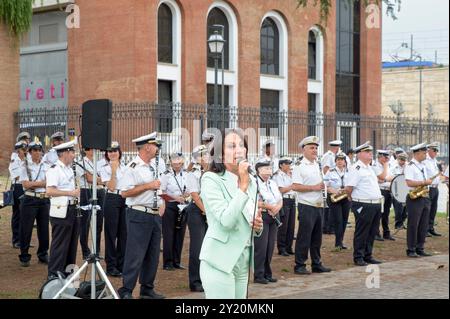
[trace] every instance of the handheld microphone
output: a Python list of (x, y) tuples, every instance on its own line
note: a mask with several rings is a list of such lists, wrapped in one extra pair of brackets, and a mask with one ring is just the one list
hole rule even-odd
[[(247, 169), (249, 174), (253, 176), (257, 175), (256, 174), (250, 166)], [(240, 159), (237, 161), (238, 165), (242, 162), (247, 161), (246, 159)]]

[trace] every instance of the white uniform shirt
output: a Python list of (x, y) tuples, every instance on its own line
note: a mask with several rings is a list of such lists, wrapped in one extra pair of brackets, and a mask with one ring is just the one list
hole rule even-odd
[[(150, 164), (145, 163), (138, 155), (128, 165), (121, 183), (121, 191), (126, 191), (132, 189), (137, 186), (151, 182), (155, 180), (155, 174), (156, 172), (155, 167)], [(141, 206), (152, 207), (155, 193), (155, 190), (148, 190), (135, 197), (130, 197), (126, 198), (126, 206)], [(162, 205), (163, 201), (159, 196), (157, 201), (158, 207)]]
[[(111, 180), (112, 171), (110, 163), (105, 160), (105, 163), (100, 167), (99, 172), (102, 182), (105, 184)], [(116, 171), (116, 191), (121, 189), (121, 184), (123, 180), (124, 175), (127, 168), (121, 161)]]
[(52, 166), (47, 170), (46, 175), (46, 187), (55, 187), (59, 190), (67, 191), (71, 191), (75, 189), (75, 180), (73, 170), (71, 166), (67, 166), (58, 159), (57, 163)]
[(276, 182), (270, 179), (266, 182), (265, 182), (260, 178), (259, 177), (258, 184), (259, 182), (260, 200), (269, 204), (274, 205), (281, 201), (282, 200), (282, 196), (278, 188), (278, 186)]
[(392, 177), (393, 176), (404, 174), (404, 168), (409, 164), (405, 163), (404, 166), (399, 166), (401, 165), (397, 162), (395, 165), (391, 166), (389, 170), (389, 174), (388, 175)]
[(16, 153), (17, 157), (16, 156), (13, 160), (12, 158), (11, 161), (9, 165), (9, 172), (12, 183), (19, 183), (19, 178), (22, 173), (25, 169), (25, 160), (21, 160)]
[(76, 166), (77, 177), (81, 178), (80, 179), (80, 188), (90, 188), (92, 184), (88, 183), (87, 180), (86, 175), (86, 171), (93, 175), (94, 170), (94, 166), (91, 160), (86, 157), (84, 157), (82, 161), (78, 162)]
[(186, 191), (187, 193), (191, 193), (195, 192), (199, 194), (200, 194), (201, 184), (201, 178), (202, 174), (201, 167), (197, 164), (195, 164), (193, 170), (186, 175)]
[(335, 154), (331, 151), (329, 150), (323, 155), (321, 161), (322, 169), (326, 167), (326, 165), (330, 169), (334, 168), (336, 166), (335, 161)]
[[(42, 161), (40, 163), (36, 163), (32, 161), (28, 161), (28, 169), (30, 173), (31, 177), (31, 180), (29, 180), (27, 171), (25, 167), (25, 165), (21, 171), (21, 175), (19, 177), (19, 182), (28, 181), (34, 181), (32, 182), (41, 181), (45, 181), (46, 177), (46, 173), (49, 168), (49, 165), (48, 165)], [(41, 188), (30, 189), (30, 191), (42, 193), (46, 192), (45, 191), (45, 187), (41, 187)]]
[[(377, 177), (383, 173), (384, 167), (377, 159), (376, 162), (371, 166), (374, 172)], [(378, 182), (381, 189), (389, 189), (390, 187), (390, 182)], [(388, 163), (388, 173), (390, 168), (389, 164)]]
[(48, 165), (52, 166), (53, 165), (57, 162), (59, 158), (58, 159), (57, 151), (52, 148), (43, 156), (43, 162), (44, 162)]
[[(272, 180), (274, 180), (278, 186), (283, 188), (291, 186), (293, 182), (292, 181), (292, 177), (281, 170), (277, 170), (279, 171), (277, 173), (273, 175)], [(292, 190), (281, 195), (284, 195), (282, 196), (289, 195), (295, 195), (295, 191)]]
[[(417, 181), (424, 181), (428, 178), (426, 166), (425, 167), (424, 161), (420, 163), (415, 159), (412, 159), (409, 164), (405, 167), (404, 171), (405, 177), (406, 180)], [(410, 191), (416, 187), (409, 187)]]
[(360, 161), (357, 161), (350, 169), (348, 173), (347, 184), (346, 186), (350, 186), (353, 187), (352, 193), (351, 197), (355, 200), (378, 200), (383, 197), (381, 193), (380, 189), (378, 185), (378, 179), (370, 165), (366, 165)]
[[(316, 185), (322, 182), (322, 177), (319, 166), (317, 161), (311, 162), (304, 157), (299, 166), (294, 166), (292, 178), (293, 183), (297, 184), (306, 185)], [(307, 205), (317, 207), (323, 207), (323, 198), (322, 191), (312, 191), (308, 192), (297, 192), (297, 202)]]
[(324, 177), (324, 179), (326, 182), (327, 187), (330, 187), (336, 190), (338, 190), (345, 187), (347, 183), (348, 175), (348, 171), (345, 169), (341, 171), (339, 168), (335, 167), (334, 169), (330, 169)]
[(161, 191), (166, 194), (172, 197), (177, 197), (181, 196), (185, 193), (187, 188), (186, 184), (186, 180), (187, 172), (182, 169), (177, 175), (173, 170), (168, 171), (164, 173), (161, 177)]
[[(431, 177), (439, 173), (439, 169), (437, 163), (438, 165), (436, 158), (432, 159), (427, 153), (427, 157), (425, 161), (423, 162), (426, 168), (428, 178), (429, 177)], [(432, 185), (435, 186), (439, 184), (440, 180), (439, 176), (433, 180)]]
[(444, 174), (445, 177), (449, 178), (449, 166), (448, 165), (445, 171)]

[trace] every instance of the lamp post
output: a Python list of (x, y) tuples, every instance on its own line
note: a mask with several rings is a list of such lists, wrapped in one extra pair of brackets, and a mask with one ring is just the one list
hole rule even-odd
[(399, 131), (400, 125), (400, 118), (405, 112), (405, 110), (400, 100), (398, 100), (396, 104), (394, 103), (390, 104), (389, 106), (394, 114), (397, 116), (397, 146), (401, 145), (400, 144), (399, 138), (400, 134), (400, 129)]
[(422, 57), (423, 56), (419, 55), (420, 63), (421, 61), (419, 68), (419, 86), (420, 84), (419, 91), (419, 142), (422, 143), (423, 132), (422, 119), (422, 83), (423, 75), (422, 68), (423, 70), (422, 61)]
[(428, 130), (427, 128), (428, 134), (428, 142), (430, 142), (431, 144), (433, 137), (434, 139), (434, 135), (432, 132), (433, 130), (432, 121), (435, 114), (433, 105), (430, 103), (428, 103), (428, 107), (426, 108), (427, 112), (427, 122)]
[(216, 109), (218, 105), (218, 61), (222, 54), (225, 42), (222, 35), (217, 30), (209, 37), (208, 41), (208, 45), (209, 49), (213, 56), (214, 60), (215, 81), (214, 84), (214, 109)]

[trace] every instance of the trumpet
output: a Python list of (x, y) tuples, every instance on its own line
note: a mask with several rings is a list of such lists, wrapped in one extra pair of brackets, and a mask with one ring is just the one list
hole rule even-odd
[(348, 198), (348, 194), (341, 189), (338, 193), (330, 195), (330, 199), (332, 203), (336, 203), (346, 198)]
[[(424, 185), (416, 187), (408, 192), (408, 196), (412, 199), (416, 199), (418, 198), (425, 197), (425, 198), (429, 196), (429, 189), (427, 185)], [(440, 172), (430, 178), (432, 180), (439, 176), (441, 174)]]

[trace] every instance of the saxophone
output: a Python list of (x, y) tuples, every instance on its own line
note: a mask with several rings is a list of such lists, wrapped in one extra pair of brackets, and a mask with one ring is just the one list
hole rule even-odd
[(344, 192), (338, 192), (340, 193), (330, 195), (330, 199), (332, 203), (336, 203), (348, 197), (348, 194)]
[[(429, 197), (429, 190), (427, 185), (424, 185), (416, 187), (408, 192), (408, 195), (412, 200), (423, 197)], [(440, 172), (430, 178), (432, 180), (439, 176), (441, 174)]]

